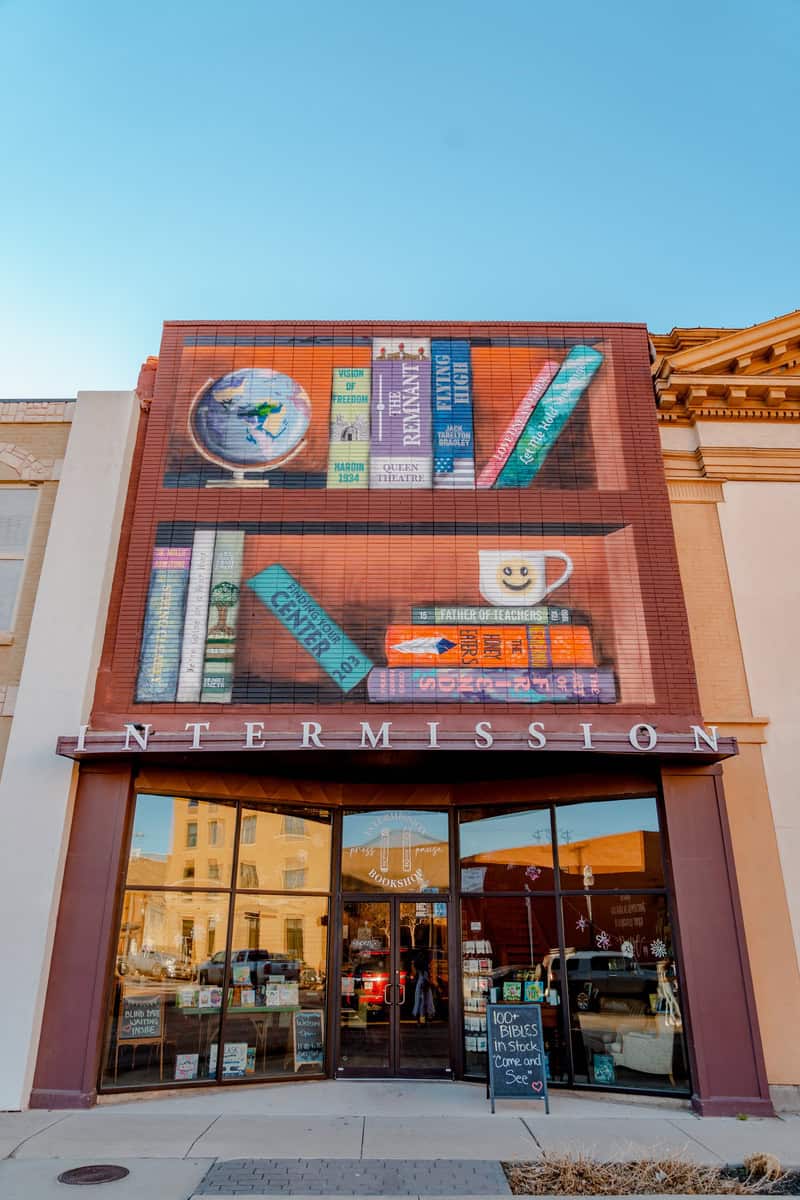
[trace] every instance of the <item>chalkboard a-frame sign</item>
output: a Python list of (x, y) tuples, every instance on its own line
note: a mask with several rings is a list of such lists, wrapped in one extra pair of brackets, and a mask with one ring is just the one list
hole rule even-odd
[(549, 1114), (546, 1058), (543, 1041), (541, 1006), (537, 1004), (489, 1004), (487, 1008), (488, 1095), (491, 1101), (491, 1112), (495, 1113), (495, 1098), (520, 1098), (544, 1101), (546, 1114)]
[(300, 1010), (293, 1013), (294, 1036), (294, 1069), (296, 1073), (301, 1067), (319, 1064), (320, 1068), (324, 1067), (323, 1015), (321, 1010)]

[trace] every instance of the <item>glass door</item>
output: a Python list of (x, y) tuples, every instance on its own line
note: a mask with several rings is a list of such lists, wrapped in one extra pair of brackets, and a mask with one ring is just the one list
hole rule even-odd
[(448, 907), (445, 901), (395, 899), (344, 899), (342, 903), (338, 1023), (339, 1027), (338, 1075), (378, 1075), (447, 1076), (451, 1071), (449, 1010)]
[(392, 1018), (394, 1010), (393, 984), (391, 900), (343, 900), (339, 992), (339, 1056), (337, 1073), (390, 1075), (393, 1065), (393, 1039)]
[(449, 1009), (448, 906), (444, 901), (402, 901), (394, 900), (397, 912), (399, 975), (396, 1011), (397, 1021), (397, 1073), (419, 1075), (447, 1075), (451, 1065)]

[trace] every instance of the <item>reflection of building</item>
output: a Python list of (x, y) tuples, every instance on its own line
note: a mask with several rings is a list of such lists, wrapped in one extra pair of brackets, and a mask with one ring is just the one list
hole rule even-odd
[[(138, 854), (135, 847), (128, 874), (128, 889), (156, 887), (210, 889), (169, 893), (167, 905), (159, 892), (126, 891), (126, 903), (138, 901), (145, 914), (139, 941), (143, 947), (176, 953), (195, 969), (198, 963), (224, 948), (227, 922), (227, 899), (211, 889), (230, 888), (236, 838), (237, 810), (234, 806), (176, 797), (171, 800), (172, 812), (169, 840), (161, 860)], [(233, 949), (263, 948), (295, 957), (321, 974), (325, 971), (327, 925), (307, 913), (303, 899), (292, 900), (291, 891), (328, 891), (330, 870), (330, 840), (327, 829), (294, 813), (244, 810), (239, 830), (237, 886), (242, 889), (234, 913), (232, 940)], [(280, 894), (280, 903), (255, 891)], [(158, 926), (160, 941), (147, 935)]]
[[(659, 833), (645, 830), (636, 830), (629, 832), (559, 843), (558, 849), (560, 870), (576, 878), (592, 876), (591, 886), (619, 888), (624, 889), (631, 876), (636, 876), (634, 887), (658, 887), (660, 881), (661, 841)], [(552, 874), (550, 866), (553, 851), (548, 843), (476, 854), (469, 861), (476, 866), (485, 862), (497, 867), (539, 868)], [(529, 886), (537, 885), (542, 875), (534, 875)]]

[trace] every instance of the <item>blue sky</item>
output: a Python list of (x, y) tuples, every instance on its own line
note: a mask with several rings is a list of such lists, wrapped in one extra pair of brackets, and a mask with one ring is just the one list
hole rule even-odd
[(800, 5), (793, 0), (674, 3), (670, 5), (516, 2), (492, 6), (470, 0), (408, 1), (394, 12), (367, 2), (279, 4), (265, 0), (116, 4), (77, 0), (0, 0), (0, 109), (3, 187), (0, 191), (0, 396), (67, 396), (79, 388), (130, 388), (143, 358), (158, 351), (161, 321), (182, 318), (421, 318), (638, 320), (661, 332), (677, 324), (746, 325), (797, 307), (800, 234), (797, 212)]

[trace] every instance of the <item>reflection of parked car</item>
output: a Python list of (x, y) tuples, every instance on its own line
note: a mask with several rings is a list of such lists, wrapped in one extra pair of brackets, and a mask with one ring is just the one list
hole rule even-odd
[[(358, 1011), (360, 1007), (370, 1013), (380, 1012), (387, 1006), (387, 991), (390, 981), (389, 953), (384, 949), (362, 951), (355, 960), (345, 965), (342, 972), (342, 1008)], [(400, 977), (401, 996), (405, 995), (407, 972), (401, 969)]]
[[(250, 982), (254, 987), (271, 982), (299, 980), (302, 964), (288, 955), (255, 948), (231, 951), (231, 966), (245, 964), (250, 966)], [(198, 966), (198, 983), (222, 986), (225, 963), (225, 951), (219, 951)]]
[(120, 974), (147, 976), (155, 979), (176, 978), (190, 978), (192, 974), (191, 964), (174, 955), (159, 951), (139, 951), (128, 955), (119, 961), (119, 968)]
[[(567, 983), (571, 994), (576, 989), (588, 996), (597, 996), (636, 998), (645, 1001), (649, 993), (656, 991), (658, 979), (655, 968), (644, 967), (631, 958), (618, 954), (593, 951), (577, 951), (566, 954)], [(548, 962), (548, 986), (559, 988), (561, 971), (560, 955), (553, 955)]]

